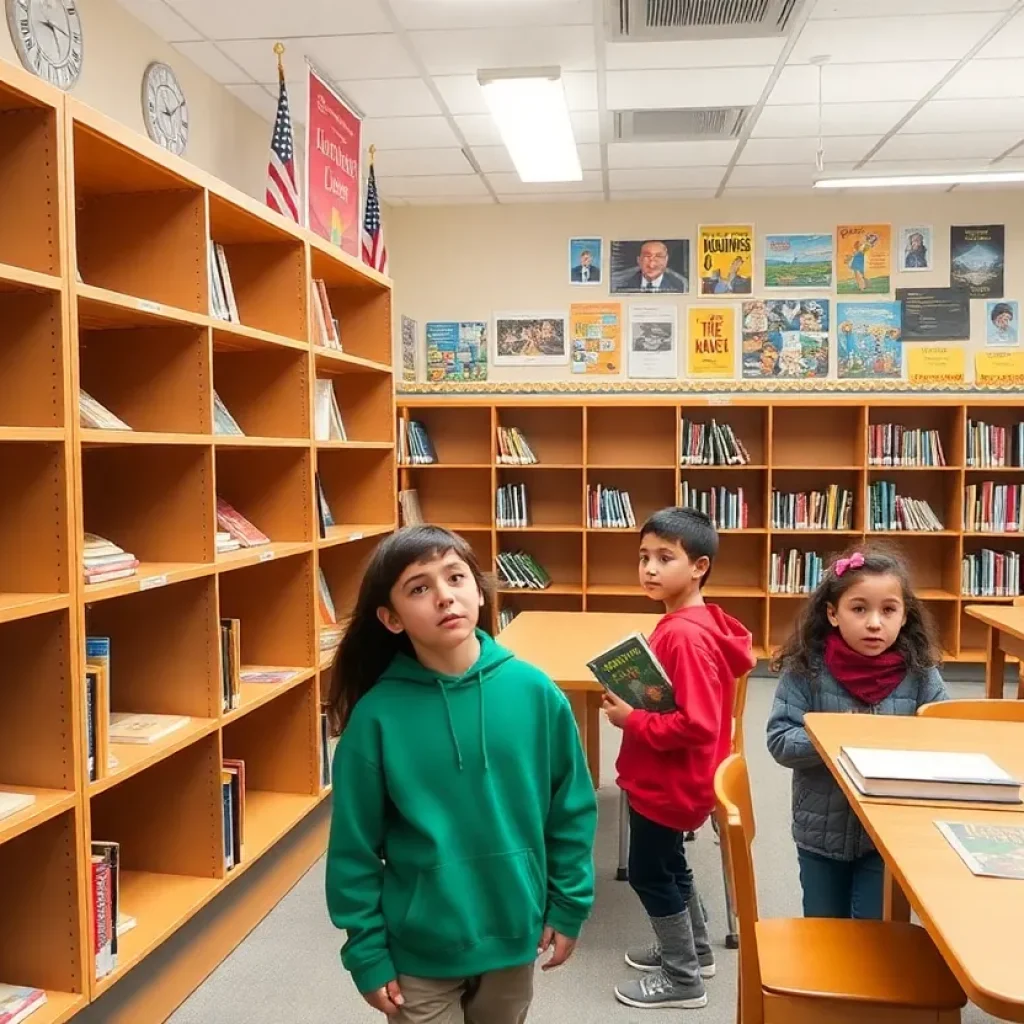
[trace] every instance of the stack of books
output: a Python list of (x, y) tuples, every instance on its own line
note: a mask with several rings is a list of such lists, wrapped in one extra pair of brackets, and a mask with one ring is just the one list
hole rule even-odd
[(217, 525), (220, 532), (225, 532), (243, 548), (250, 548), (270, 543), (270, 539), (223, 498), (217, 497)]
[(438, 460), (437, 454), (426, 428), (420, 421), (398, 419), (398, 461), (400, 465), (415, 465), (436, 464)]
[(804, 552), (792, 549), (784, 552), (772, 552), (770, 569), (769, 592), (775, 594), (804, 594), (812, 592), (820, 582), (823, 571), (823, 558), (814, 551)]
[(85, 584), (96, 584), (131, 577), (137, 574), (137, 569), (140, 563), (134, 554), (127, 552), (109, 540), (94, 533), (86, 532), (84, 538), (83, 566)]
[(140, 745), (150, 745), (158, 742), (175, 733), (189, 724), (191, 720), (190, 716), (120, 712), (111, 712), (110, 717), (109, 735), (112, 743)]
[[(117, 430), (132, 430), (132, 428), (84, 390), (80, 388), (79, 397), (80, 427), (92, 429)], [(0, 1024), (4, 1024), (1, 1019)]]
[(231, 533), (223, 530), (218, 530), (215, 535), (216, 549), (216, 554), (223, 554), (238, 550), (242, 547), (241, 543), (232, 536)]
[(748, 465), (751, 460), (747, 451), (729, 423), (720, 424), (713, 418), (710, 423), (698, 422), (684, 419), (682, 423), (680, 465)]
[(969, 419), (967, 423), (966, 442), (966, 463), (968, 467), (992, 468), (1015, 467), (1024, 467), (1024, 421), (1007, 426), (995, 425)]
[(836, 484), (831, 484), (826, 491), (819, 491), (788, 493), (772, 490), (771, 528), (778, 530), (788, 530), (803, 529), (825, 531), (839, 530), (848, 531), (852, 528), (853, 505), (853, 492)]
[(520, 428), (499, 426), (497, 429), (498, 463), (512, 465), (530, 465), (537, 464), (538, 460)]
[(506, 606), (500, 610), (498, 618), (498, 626), (499, 632), (505, 629), (514, 619), (520, 613), (517, 609)]
[(680, 505), (701, 511), (709, 516), (718, 530), (744, 529), (748, 527), (748, 507), (742, 486), (731, 492), (727, 487), (712, 488), (708, 490), (699, 490), (686, 481), (681, 484)]
[(240, 619), (222, 618), (220, 622), (222, 693), (222, 708), (225, 712), (239, 708), (241, 703), (241, 644), (240, 640), (241, 624)]
[(321, 279), (313, 279), (311, 283), (311, 302), (313, 313), (314, 337), (314, 345), (338, 351), (342, 351), (339, 323), (333, 315), (325, 281)]
[(225, 868), (229, 871), (242, 864), (244, 835), (245, 787), (245, 762), (237, 759), (224, 759), (222, 763), (222, 773), (221, 777), (224, 826), (224, 854)]
[(208, 266), (210, 286), (210, 296), (211, 316), (228, 322), (241, 323), (225, 251), (223, 246), (210, 240), (208, 244)]
[(496, 520), (498, 528), (523, 528), (529, 526), (529, 512), (527, 492), (525, 483), (501, 485), (496, 492)]
[(587, 526), (591, 528), (633, 528), (637, 525), (628, 491), (605, 487), (601, 485), (592, 486), (587, 484)]
[(344, 627), (338, 623), (337, 611), (322, 566), (318, 570), (318, 597), (320, 621), (319, 648), (322, 661), (327, 660), (332, 660), (340, 644), (344, 634)]
[(316, 379), (315, 402), (315, 437), (316, 441), (348, 440), (332, 379)]
[(215, 390), (213, 394), (214, 408), (214, 433), (219, 435), (245, 436), (243, 431)]
[(496, 556), (499, 585), (505, 588), (543, 590), (549, 588), (552, 583), (551, 577), (543, 567), (535, 558), (524, 551), (501, 552)]
[(1021, 554), (1013, 551), (998, 552), (987, 548), (964, 555), (961, 568), (961, 592), (964, 597), (1015, 597), (1021, 595)]
[(889, 481), (874, 481), (869, 488), (869, 515), (870, 529), (880, 531), (936, 532), (945, 528), (926, 500), (911, 498), (897, 494), (896, 484)]
[(964, 504), (963, 527), (964, 531), (1003, 532), (1024, 532), (1024, 484), (997, 484), (991, 480), (979, 484), (968, 484), (964, 490)]
[(424, 520), (417, 489), (413, 488), (400, 491), (398, 496), (401, 516), (401, 525), (406, 526), (423, 524)]
[(869, 453), (868, 462), (870, 466), (942, 467), (947, 465), (939, 432), (933, 429), (907, 428), (897, 424), (874, 424), (869, 427)]
[(46, 992), (41, 989), (22, 986), (16, 986), (0, 983), (0, 1024), (21, 1024), (47, 1002)]

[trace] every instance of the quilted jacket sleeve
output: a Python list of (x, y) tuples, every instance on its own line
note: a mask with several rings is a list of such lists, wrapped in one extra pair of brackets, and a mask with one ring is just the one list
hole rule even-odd
[(814, 709), (810, 681), (790, 672), (783, 672), (778, 684), (771, 713), (767, 725), (767, 744), (769, 751), (777, 762), (785, 767), (793, 769), (806, 769), (821, 766), (823, 762), (807, 733), (804, 724), (805, 713)]

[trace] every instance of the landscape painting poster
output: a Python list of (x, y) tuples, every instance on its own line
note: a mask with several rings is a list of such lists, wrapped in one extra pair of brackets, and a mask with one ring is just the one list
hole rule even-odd
[(950, 229), (950, 284), (954, 287), (962, 287), (969, 290), (972, 299), (993, 299), (1002, 298), (1004, 293), (1005, 239), (1005, 225), (958, 226), (953, 224)]
[(834, 263), (834, 240), (832, 234), (768, 234), (765, 239), (764, 289), (830, 289), (833, 283)]

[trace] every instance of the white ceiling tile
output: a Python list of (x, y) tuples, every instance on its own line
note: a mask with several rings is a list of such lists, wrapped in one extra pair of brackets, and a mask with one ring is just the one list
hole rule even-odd
[[(815, 179), (821, 176), (812, 163), (792, 165), (748, 165), (735, 167), (727, 183), (732, 187), (758, 187), (797, 186), (810, 187)], [(853, 169), (853, 164), (835, 164), (827, 166), (826, 175), (844, 173)]]
[(542, 27), (495, 30), (444, 30), (411, 32), (409, 37), (431, 75), (476, 74), (477, 70), (516, 67), (558, 66), (564, 71), (591, 71), (595, 69), (594, 32), (590, 26)]
[[(501, 145), (473, 147), (473, 155), (483, 172), (488, 174), (509, 173), (515, 173), (514, 166), (506, 148)], [(601, 159), (600, 146), (596, 144), (579, 144), (577, 149), (583, 171), (601, 170)]]
[[(824, 68), (822, 78), (822, 97), (824, 103), (864, 103), (876, 101), (918, 101), (955, 66), (955, 61), (938, 61), (923, 60), (873, 64), (829, 64)], [(817, 68), (810, 65), (790, 65), (783, 69), (767, 101), (771, 105), (817, 102), (818, 75)]]
[(216, 81), (223, 84), (241, 84), (249, 82), (252, 77), (241, 68), (214, 44), (206, 41), (197, 42), (180, 42), (175, 44), (176, 49)]
[(652, 190), (612, 190), (610, 194), (612, 201), (636, 201), (714, 199), (716, 188), (704, 189)]
[(657, 42), (613, 42), (606, 45), (606, 65), (608, 70), (632, 70), (710, 68), (751, 66), (773, 66), (781, 53), (786, 39), (780, 37), (775, 39), (762, 38)]
[(978, 58), (1024, 58), (1024, 14), (1018, 13), (978, 54)]
[[(759, 139), (749, 139), (739, 157), (738, 163), (745, 165), (756, 165), (805, 163), (811, 167), (814, 163), (818, 146), (817, 140), (813, 138), (787, 139)], [(863, 158), (879, 140), (879, 136), (855, 136), (851, 137), (833, 137), (825, 140), (824, 153), (826, 162), (856, 162)]]
[(155, 32), (161, 38), (172, 42), (201, 39), (203, 35), (176, 13), (161, 0), (119, 0), (121, 6)]
[(494, 200), (488, 192), (482, 195), (468, 196), (422, 196), (410, 197), (402, 202), (407, 206), (455, 206), (478, 205), (494, 205)]
[(391, 0), (391, 7), (403, 26), (408, 30), (501, 28), (546, 25), (592, 25), (593, 5), (591, 0), (547, 0), (531, 2), (516, 2), (516, 0), (491, 1), (484, 3), (453, 3), (449, 0)]
[(948, 159), (938, 158), (916, 159), (909, 158), (900, 160), (890, 159), (871, 160), (861, 169), (861, 173), (876, 175), (931, 173), (950, 173), (984, 171), (993, 170), (990, 160), (981, 158), (973, 159)]
[(613, 110), (716, 106), (753, 104), (758, 101), (771, 72), (770, 67), (746, 67), (724, 70), (711, 74), (704, 70), (616, 71), (607, 73), (607, 99), (609, 109)]
[[(292, 74), (306, 56), (329, 79), (391, 78), (418, 77), (418, 70), (394, 34), (373, 34), (357, 36), (336, 35), (320, 37), (293, 38), (285, 41)], [(220, 43), (222, 50), (260, 83), (277, 83), (276, 56), (265, 40), (237, 40)]]
[(262, 86), (254, 84), (227, 85), (227, 90), (267, 120), (272, 122), (276, 115), (277, 99), (265, 90)]
[(1024, 58), (1015, 59), (983, 60), (976, 59), (969, 62), (938, 92), (936, 99), (958, 99), (1024, 97)]
[(991, 169), (1006, 170), (1024, 170), (1024, 149), (1018, 148), (1006, 158), (993, 165)]
[(886, 160), (921, 159), (993, 159), (1019, 142), (1024, 129), (1013, 132), (987, 133), (961, 133), (899, 134), (887, 141), (877, 154), (879, 159)]
[(457, 148), (436, 149), (382, 150), (376, 154), (375, 164), (377, 172), (381, 177), (397, 177), (406, 176), (476, 174), (474, 170), (461, 150)]
[(469, 196), (486, 194), (487, 189), (478, 175), (432, 176), (380, 177), (379, 182), (382, 197), (393, 196), (404, 198), (410, 198), (418, 196)]
[(704, 141), (631, 143), (613, 143), (608, 146), (608, 167), (621, 169), (707, 166), (725, 167), (728, 163), (736, 147), (736, 141), (716, 140)]
[(441, 116), (368, 118), (363, 121), (362, 134), (365, 144), (375, 144), (379, 150), (400, 149), (458, 147), (458, 140), (447, 119)]
[(582, 181), (565, 182), (523, 183), (515, 173), (496, 173), (487, 175), (488, 180), (496, 193), (500, 195), (585, 192), (603, 192), (602, 174), (598, 171), (584, 171)]
[(811, 13), (811, 19), (858, 18), (916, 15), (929, 16), (940, 14), (953, 14), (968, 11), (976, 12), (1005, 11), (1012, 7), (1015, 0), (819, 0)]
[(375, 0), (360, 0), (340, 3), (336, 0), (304, 0), (298, 3), (281, 3), (274, 0), (168, 0), (169, 5), (210, 39), (264, 39), (269, 50), (276, 39), (333, 34), (358, 34), (391, 31), (390, 23)]
[[(912, 108), (914, 102), (906, 100), (890, 102), (825, 103), (822, 108), (821, 128), (824, 136), (851, 135), (882, 135), (896, 125)], [(793, 137), (816, 137), (819, 129), (819, 111), (816, 103), (765, 105), (753, 126), (752, 137), (788, 138)]]
[(734, 187), (730, 185), (723, 190), (722, 198), (729, 198), (742, 199), (799, 197), (808, 199), (815, 198), (823, 198), (816, 195), (809, 186), (799, 187), (775, 186), (748, 186)]
[(615, 169), (609, 171), (609, 187), (616, 191), (700, 189), (717, 187), (725, 172), (725, 166), (719, 167), (630, 169)]
[(356, 81), (339, 81), (337, 85), (360, 109), (365, 117), (409, 117), (441, 114), (438, 106), (431, 92), (421, 78), (399, 79), (367, 79)]
[(604, 195), (602, 191), (586, 191), (571, 193), (550, 193), (522, 194), (512, 193), (506, 194), (498, 193), (499, 202), (505, 204), (542, 203), (590, 202), (595, 203), (604, 201)]
[[(457, 115), (453, 118), (465, 137), (468, 144), (472, 146), (497, 146), (502, 144), (502, 139), (493, 118), (488, 114), (477, 115)], [(597, 112), (577, 112), (570, 115), (577, 145), (600, 142), (599, 116)]]
[(932, 100), (913, 116), (903, 129), (904, 133), (954, 132), (959, 133), (982, 132), (997, 132), (1019, 126), (1024, 136), (1024, 97), (987, 100)]
[[(450, 113), (454, 115), (488, 114), (488, 108), (481, 88), (475, 75), (436, 76), (433, 80), (441, 94)], [(588, 72), (563, 74), (563, 85), (570, 110), (579, 111), (596, 110), (598, 106), (596, 73)]]

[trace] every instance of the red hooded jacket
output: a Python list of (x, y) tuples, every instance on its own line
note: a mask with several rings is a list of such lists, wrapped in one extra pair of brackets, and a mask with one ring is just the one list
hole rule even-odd
[(626, 718), (617, 766), (619, 786), (627, 793), (631, 807), (648, 819), (677, 831), (696, 830), (713, 811), (715, 802), (713, 782), (717, 767), (730, 754), (735, 681), (755, 667), (750, 633), (739, 621), (712, 604), (680, 609), (663, 617), (649, 638), (651, 647), (673, 684), (677, 710), (661, 714), (636, 709)]

